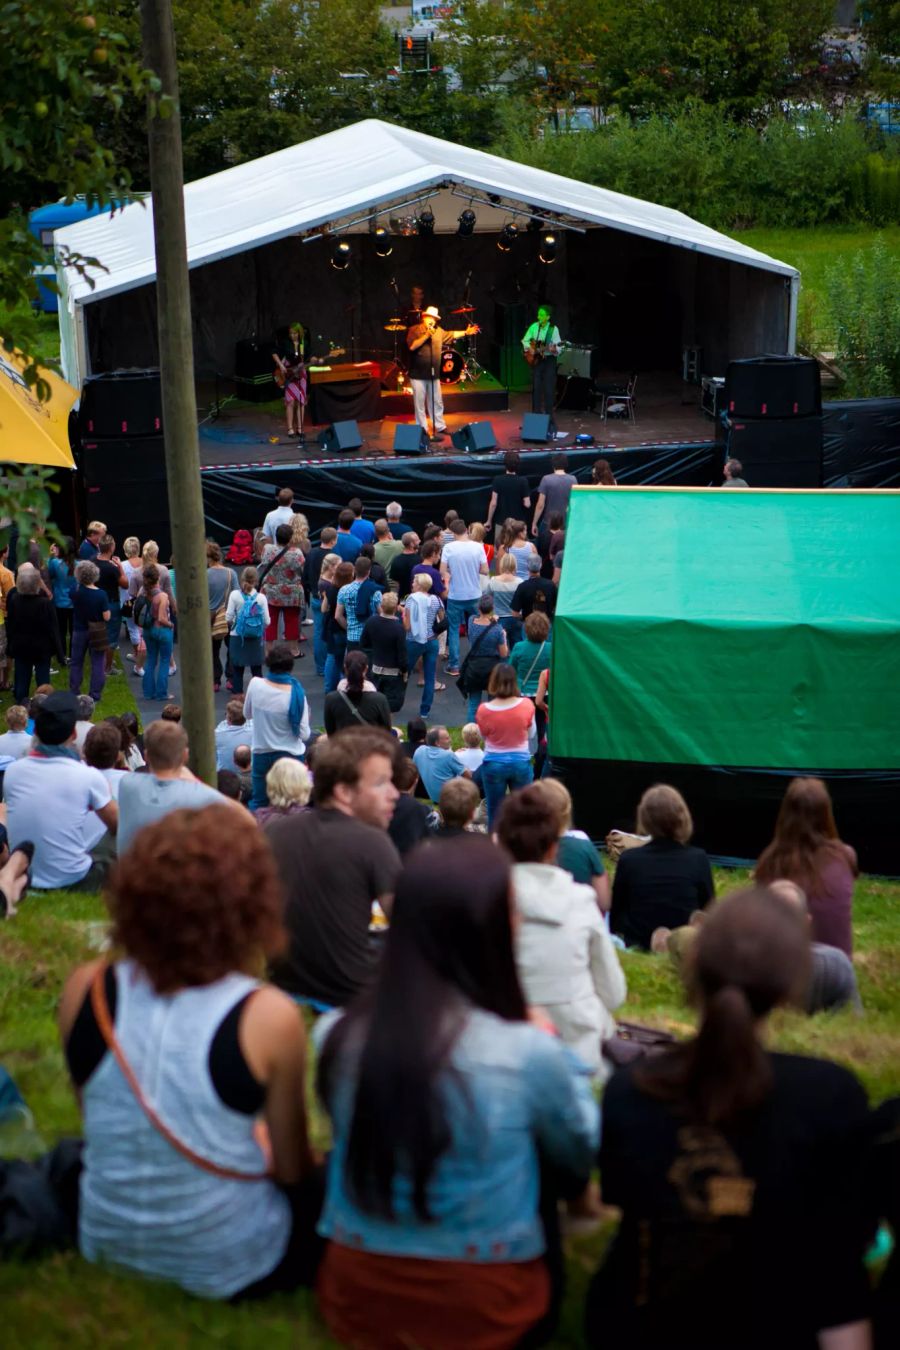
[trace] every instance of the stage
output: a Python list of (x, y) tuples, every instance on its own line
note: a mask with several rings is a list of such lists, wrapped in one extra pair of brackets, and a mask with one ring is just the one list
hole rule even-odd
[[(565, 387), (554, 417), (564, 438), (526, 446), (521, 439), (522, 418), (531, 408), (530, 393), (508, 391), (488, 374), (476, 383), (442, 386), (446, 421), (450, 433), (473, 421), (490, 421), (499, 450), (537, 448), (542, 444), (569, 451), (580, 434), (594, 437), (597, 453), (672, 442), (714, 441), (715, 423), (700, 410), (700, 389), (664, 372), (640, 375), (636, 392), (636, 423), (623, 418), (602, 419), (598, 412), (565, 408), (572, 395)], [(335, 462), (335, 455), (326, 455), (316, 438), (326, 424), (306, 423), (304, 442), (287, 437), (282, 400), (253, 404), (220, 394), (210, 382), (198, 386), (200, 457), (203, 470), (314, 462)], [(411, 393), (381, 391), (381, 418), (357, 423), (364, 444), (351, 457), (356, 460), (372, 456), (392, 459), (396, 425), (413, 422)], [(449, 435), (429, 447), (430, 455), (460, 455)], [(611, 371), (597, 381), (624, 378)]]

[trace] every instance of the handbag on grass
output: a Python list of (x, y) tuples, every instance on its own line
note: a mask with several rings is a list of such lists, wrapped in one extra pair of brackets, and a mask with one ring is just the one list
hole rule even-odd
[(108, 965), (104, 962), (98, 968), (91, 985), (90, 995), (92, 1008), (97, 1026), (106, 1045), (114, 1057), (136, 1101), (151, 1124), (174, 1149), (186, 1159), (204, 1171), (223, 1179), (253, 1182), (269, 1180), (272, 1175), (267, 1171), (248, 1173), (222, 1167), (196, 1153), (167, 1127), (144, 1094), (115, 1034), (106, 998), (105, 987), (105, 978)]
[(648, 1027), (635, 1023), (621, 1021), (617, 1023), (615, 1034), (602, 1042), (602, 1055), (615, 1066), (624, 1066), (646, 1056), (658, 1054), (676, 1043), (675, 1036), (660, 1029)]

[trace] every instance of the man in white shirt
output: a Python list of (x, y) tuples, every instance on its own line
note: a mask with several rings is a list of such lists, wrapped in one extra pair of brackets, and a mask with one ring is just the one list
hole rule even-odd
[[(195, 777), (187, 767), (188, 741), (186, 732), (180, 723), (160, 720), (150, 724), (144, 732), (144, 751), (149, 772), (145, 774), (130, 773), (119, 784), (120, 825), (118, 835), (118, 850), (120, 857), (141, 829), (173, 811), (185, 808), (198, 810), (213, 804), (222, 804), (230, 800)], [(235, 801), (234, 808), (244, 810)]]
[(239, 771), (234, 759), (234, 750), (241, 745), (251, 746), (252, 742), (253, 723), (247, 721), (244, 710), (244, 703), (242, 699), (235, 698), (230, 700), (226, 706), (226, 718), (215, 727), (216, 765), (217, 770)]
[(34, 744), (30, 754), (7, 768), (4, 783), (10, 849), (29, 839), (35, 843), (35, 853), (32, 868), (32, 886), (37, 889), (99, 890), (107, 865), (91, 857), (87, 839), (94, 812), (111, 834), (117, 833), (118, 811), (107, 781), (98, 770), (81, 763), (75, 745), (75, 729), (78, 711), (76, 697), (69, 692), (57, 691), (48, 695), (36, 713)]
[(262, 532), (262, 544), (276, 543), (276, 531), (279, 525), (284, 524), (290, 525), (294, 514), (293, 503), (294, 499), (292, 489), (284, 488), (277, 493), (278, 507), (267, 514), (264, 521)]
[(6, 711), (6, 722), (8, 730), (0, 736), (0, 757), (21, 758), (28, 754), (32, 741), (32, 737), (26, 730), (28, 718), (28, 711), (25, 707), (18, 705), (13, 705)]
[(562, 345), (559, 330), (552, 321), (550, 307), (544, 303), (538, 309), (536, 322), (531, 324), (522, 339), (523, 352), (532, 360), (532, 412), (549, 414), (549, 434), (555, 437), (557, 430), (553, 415), (554, 404), (556, 396), (557, 358)]
[(480, 576), (490, 573), (483, 544), (467, 537), (465, 522), (458, 518), (449, 525), (454, 540), (443, 548), (440, 568), (447, 594), (446, 608), (448, 625), (448, 675), (458, 675), (460, 658), (459, 625), (477, 612), (481, 591)]

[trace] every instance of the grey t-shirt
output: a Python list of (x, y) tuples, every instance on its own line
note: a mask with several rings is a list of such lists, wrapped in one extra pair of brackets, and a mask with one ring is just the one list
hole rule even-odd
[(146, 826), (152, 824), (173, 811), (184, 808), (198, 810), (209, 805), (222, 804), (226, 799), (217, 791), (200, 782), (184, 779), (159, 779), (152, 773), (129, 774), (121, 781), (118, 798), (119, 818), (117, 849), (120, 856), (124, 853), (136, 834)]
[(543, 477), (539, 483), (538, 492), (544, 496), (545, 502), (540, 524), (549, 524), (549, 519), (551, 515), (557, 512), (565, 516), (572, 487), (577, 484), (576, 476), (569, 474), (560, 474), (554, 472)]

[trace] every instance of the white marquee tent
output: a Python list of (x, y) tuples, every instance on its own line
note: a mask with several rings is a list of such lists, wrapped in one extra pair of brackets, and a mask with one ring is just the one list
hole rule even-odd
[[(375, 120), (367, 120), (186, 185), (185, 202), (189, 266), (195, 269), (296, 236), (317, 238), (323, 231), (368, 234), (374, 213), (384, 216), (407, 207), (420, 211), (427, 200), (435, 216), (435, 234), (455, 234), (459, 212), (469, 198), (477, 213), (476, 233), (498, 232), (506, 221), (536, 215), (567, 236), (610, 230), (730, 264), (751, 275), (740, 283), (744, 290), (766, 277), (769, 291), (765, 324), (757, 323), (757, 342), (764, 331), (769, 350), (793, 351), (799, 276), (795, 269), (707, 227), (680, 212)], [(64, 377), (78, 388), (91, 369), (86, 310), (156, 280), (151, 202), (133, 203), (114, 215), (100, 215), (57, 231), (56, 242), (77, 255), (96, 258), (106, 270), (92, 269), (88, 280), (72, 264), (59, 266), (61, 347)]]

